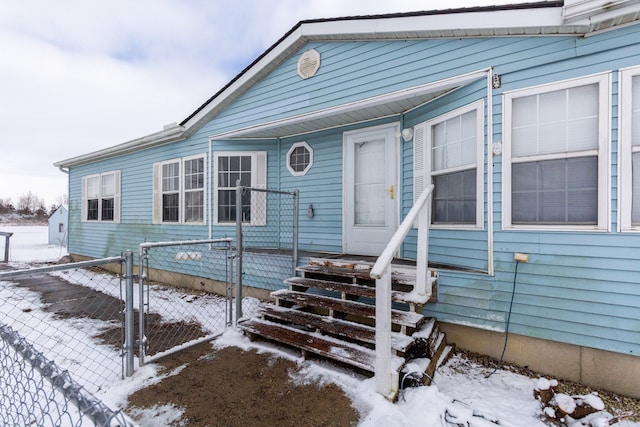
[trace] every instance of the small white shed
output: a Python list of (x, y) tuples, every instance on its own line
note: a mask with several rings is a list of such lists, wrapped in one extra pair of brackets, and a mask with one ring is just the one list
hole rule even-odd
[(59, 245), (67, 247), (67, 240), (68, 232), (67, 234), (68, 220), (68, 209), (64, 206), (60, 205), (49, 217), (48, 222), (49, 235), (48, 244)]

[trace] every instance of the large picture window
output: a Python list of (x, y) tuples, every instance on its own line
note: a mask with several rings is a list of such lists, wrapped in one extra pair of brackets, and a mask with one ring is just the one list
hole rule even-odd
[(99, 174), (84, 176), (82, 179), (82, 221), (111, 222), (120, 222), (120, 171), (111, 171)]
[(620, 125), (619, 129), (620, 153), (619, 163), (620, 167), (619, 175), (620, 179), (620, 230), (625, 231), (640, 231), (640, 66), (621, 70), (619, 81), (619, 105)]
[(154, 164), (154, 194), (153, 223), (174, 223), (203, 224), (205, 220), (205, 187), (206, 179), (205, 158), (204, 154), (196, 156), (174, 159)]
[(241, 212), (237, 211), (236, 187), (239, 179), (241, 186), (249, 188), (266, 188), (266, 152), (215, 152), (214, 157), (214, 168), (215, 178), (214, 182), (215, 206), (215, 223), (220, 224), (235, 223), (239, 213), (243, 222), (252, 225), (264, 225), (266, 221), (266, 193), (248, 190), (243, 192), (241, 203)]
[[(432, 198), (432, 225), (451, 228), (462, 227), (482, 228), (483, 214), (483, 102), (479, 101), (418, 125), (414, 129), (414, 166), (424, 164), (425, 181), (434, 185), (434, 192)], [(419, 170), (414, 170), (414, 177), (419, 178), (421, 174)]]
[(570, 228), (608, 229), (608, 154), (609, 79), (607, 74), (589, 77), (506, 93), (504, 97), (505, 119), (505, 140), (503, 157), (504, 187), (504, 226), (516, 228), (539, 227), (554, 229)]

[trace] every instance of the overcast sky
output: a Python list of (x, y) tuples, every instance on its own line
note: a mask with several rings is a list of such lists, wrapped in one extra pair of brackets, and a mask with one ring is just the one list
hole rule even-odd
[(333, 17), (517, 3), (523, 0), (173, 0), (118, 0), (102, 1), (80, 0), (2, 0), (0, 19), (0, 199), (10, 197), (15, 204), (20, 196), (31, 191), (44, 198), (48, 207), (67, 191), (67, 176), (53, 166), (54, 162), (111, 146), (161, 130), (165, 124), (180, 122), (301, 20)]

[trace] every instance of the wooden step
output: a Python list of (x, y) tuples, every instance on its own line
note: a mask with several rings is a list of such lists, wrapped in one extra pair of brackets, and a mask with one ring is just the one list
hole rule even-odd
[(432, 352), (430, 356), (430, 362), (425, 372), (426, 375), (423, 378), (423, 385), (430, 385), (436, 370), (439, 367), (440, 359), (447, 346), (446, 337), (444, 333), (439, 332), (435, 341), (432, 349), (430, 349)]
[[(323, 356), (327, 358), (371, 372), (375, 372), (375, 350), (328, 336), (324, 336), (314, 332), (307, 332), (291, 327), (257, 318), (252, 318), (238, 323), (239, 327), (250, 334), (266, 338)], [(401, 357), (392, 356), (392, 369), (399, 371), (405, 362)]]
[[(293, 324), (341, 337), (370, 344), (375, 344), (375, 328), (370, 326), (339, 319), (331, 318), (311, 313), (279, 307), (269, 304), (262, 307), (260, 311), (266, 320), (277, 320), (281, 322), (289, 322)], [(392, 348), (401, 354), (406, 353), (409, 348), (413, 343), (412, 337), (396, 332), (392, 332), (391, 337)]]
[[(374, 284), (376, 280), (370, 277), (370, 268), (352, 268), (321, 265), (305, 265), (297, 268), (297, 271), (302, 272), (307, 278), (309, 274), (316, 275), (321, 275), (325, 277), (340, 278), (350, 279), (352, 283), (362, 282)], [(392, 269), (392, 284), (399, 285), (413, 286), (415, 283), (415, 268), (404, 267), (400, 270)], [(413, 269), (413, 275), (411, 272)]]
[(321, 289), (326, 291), (330, 291), (342, 294), (342, 298), (346, 300), (345, 295), (362, 296), (375, 298), (375, 287), (350, 283), (339, 282), (324, 280), (299, 277), (293, 277), (285, 280), (285, 283), (290, 285), (291, 290), (298, 291), (303, 291), (309, 288)]
[[(278, 301), (286, 301), (298, 305), (308, 307), (317, 307), (327, 309), (331, 312), (336, 312), (358, 316), (371, 319), (375, 319), (375, 306), (370, 305), (354, 301), (343, 300), (300, 292), (285, 290), (277, 290), (270, 294)], [(392, 323), (404, 327), (417, 328), (424, 320), (424, 316), (414, 312), (407, 312), (393, 309), (391, 313)]]
[[(300, 277), (292, 277), (284, 281), (289, 285), (291, 290), (303, 292), (310, 288), (319, 289), (326, 291), (340, 293), (342, 299), (348, 299), (348, 296), (376, 298), (376, 290), (374, 286), (340, 282)], [(429, 296), (421, 296), (412, 292), (392, 291), (392, 301), (409, 305), (413, 309), (410, 311), (418, 311), (413, 307), (425, 305), (429, 301)]]

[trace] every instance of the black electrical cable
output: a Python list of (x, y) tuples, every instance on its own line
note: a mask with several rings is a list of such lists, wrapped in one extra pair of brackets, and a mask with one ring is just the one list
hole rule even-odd
[(503, 360), (504, 356), (507, 346), (509, 335), (510, 318), (511, 316), (516, 287), (516, 283), (518, 268), (520, 262), (516, 260), (516, 266), (515, 264), (513, 283), (512, 292), (509, 309), (507, 317), (504, 346), (497, 366), (492, 372), (485, 376), (485, 378), (489, 378), (492, 375), (499, 369), (502, 367)]

